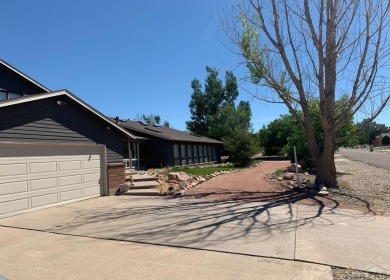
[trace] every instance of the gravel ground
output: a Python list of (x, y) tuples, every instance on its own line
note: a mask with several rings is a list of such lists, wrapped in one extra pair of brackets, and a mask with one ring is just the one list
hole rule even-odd
[(390, 276), (386, 275), (365, 272), (349, 269), (344, 269), (336, 268), (332, 267), (332, 269), (334, 280), (389, 280)]
[(340, 203), (340, 207), (361, 210), (367, 212), (371, 212), (378, 215), (390, 216), (390, 172), (384, 169), (379, 168), (363, 163), (355, 161), (343, 161), (339, 162), (336, 162), (336, 168), (338, 175), (338, 180), (340, 188), (336, 189), (330, 190), (330, 198), (335, 200)]

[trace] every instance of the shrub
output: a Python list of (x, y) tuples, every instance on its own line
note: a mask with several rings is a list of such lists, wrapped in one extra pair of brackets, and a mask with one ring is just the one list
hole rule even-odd
[(251, 157), (255, 154), (256, 150), (256, 146), (255, 141), (253, 137), (249, 132), (243, 130), (239, 130), (229, 136), (224, 138), (225, 149), (229, 155), (229, 160), (236, 165), (241, 166), (248, 166), (251, 162)]

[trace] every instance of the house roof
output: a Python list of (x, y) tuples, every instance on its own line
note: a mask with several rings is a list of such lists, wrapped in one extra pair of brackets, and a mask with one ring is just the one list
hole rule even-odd
[(59, 90), (61, 91), (50, 92), (31, 95), (13, 99), (4, 100), (0, 101), (0, 108), (34, 101), (55, 97), (60, 97), (65, 96), (69, 98), (77, 103), (88, 111), (90, 112), (107, 123), (113, 128), (117, 130), (124, 135), (129, 139), (136, 140), (148, 140), (145, 138), (136, 136), (125, 129), (124, 129), (118, 125), (113, 121), (74, 95), (66, 90)]
[[(134, 132), (139, 132), (148, 135), (172, 141), (192, 142), (203, 143), (209, 143), (222, 144), (223, 142), (213, 139), (201, 136), (167, 127), (163, 126), (159, 126), (147, 125), (144, 123), (136, 121), (125, 120), (119, 120), (119, 126), (125, 128)], [(113, 117), (112, 120), (115, 121)]]
[(40, 88), (44, 91), (42, 92), (50, 92), (50, 89), (49, 89), (33, 79), (19, 70), (14, 67), (6, 62), (4, 60), (0, 59), (0, 65), (2, 65), (26, 80), (31, 83)]

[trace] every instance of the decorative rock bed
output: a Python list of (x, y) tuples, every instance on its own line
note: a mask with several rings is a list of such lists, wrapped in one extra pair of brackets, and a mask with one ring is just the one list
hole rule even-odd
[[(213, 178), (221, 175), (226, 174), (237, 172), (249, 169), (258, 165), (258, 164), (252, 166), (247, 168), (226, 170), (217, 171), (209, 175), (203, 176), (190, 175), (184, 172), (171, 172), (166, 175), (165, 176), (155, 171), (148, 172), (149, 175), (153, 176), (157, 179), (160, 184), (160, 195), (182, 195), (185, 191)], [(220, 165), (213, 165), (213, 167), (222, 166)], [(224, 167), (227, 164), (223, 164)]]
[(298, 183), (296, 174), (291, 172), (291, 171), (295, 170), (295, 165), (293, 164), (287, 168), (283, 176), (278, 176), (271, 174), (266, 174), (265, 178), (278, 182), (283, 186), (290, 189), (299, 189), (302, 191), (312, 195), (324, 196), (328, 196), (329, 192), (325, 185), (321, 184), (317, 185), (313, 183), (311, 177), (314, 177), (307, 172), (303, 172), (300, 165), (298, 165), (299, 173), (299, 181), (300, 185), (298, 187)]

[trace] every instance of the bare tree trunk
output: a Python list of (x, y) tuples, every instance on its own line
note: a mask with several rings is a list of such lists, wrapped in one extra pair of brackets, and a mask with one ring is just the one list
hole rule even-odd
[(317, 173), (315, 182), (317, 185), (321, 184), (325, 184), (326, 187), (330, 188), (334, 188), (338, 187), (334, 157), (335, 150), (336, 146), (336, 138), (335, 134), (328, 131), (328, 133), (325, 132), (324, 139), (323, 147), (318, 156), (316, 162)]
[(334, 188), (338, 187), (337, 179), (336, 174), (336, 169), (334, 159), (334, 153), (323, 153), (325, 152), (321, 153), (320, 157), (317, 163), (317, 174), (315, 182), (317, 185), (322, 184), (329, 188)]

